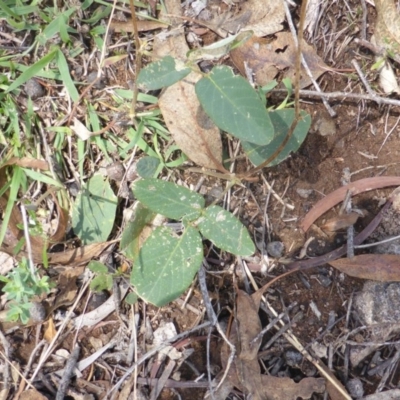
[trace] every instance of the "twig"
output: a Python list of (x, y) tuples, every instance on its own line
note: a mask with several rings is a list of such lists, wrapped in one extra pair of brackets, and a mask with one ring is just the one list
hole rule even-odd
[(8, 393), (9, 387), (10, 373), (10, 369), (8, 361), (10, 356), (10, 346), (6, 338), (1, 330), (0, 331), (0, 340), (4, 350), (4, 355), (5, 359), (4, 362), (2, 378), (3, 384), (3, 390), (7, 391)]
[(367, 8), (365, 0), (361, 0), (361, 4), (363, 13), (362, 17), (361, 36), (362, 39), (365, 40), (367, 39)]
[[(314, 91), (310, 90), (306, 90), (300, 89), (300, 95), (304, 96), (315, 97), (340, 100), (348, 98), (350, 99), (371, 101), (377, 102), (379, 105), (386, 104), (397, 106), (400, 106), (400, 100), (382, 97), (376, 94), (372, 96), (368, 94), (360, 94), (340, 92), (327, 92), (321, 93)], [(274, 89), (271, 93), (280, 93), (287, 94), (287, 91), (284, 89)]]
[[(298, 47), (298, 40), (296, 32), (291, 15), (288, 5), (286, 1), (283, 1), (284, 4), (287, 21), (293, 37), (294, 42)], [(313, 84), (317, 92), (322, 93), (322, 91), (319, 85), (314, 78), (310, 69), (302, 53), (301, 54), (301, 62), (306, 72)], [(336, 113), (329, 104), (326, 99), (323, 98), (322, 101), (327, 110), (331, 117), (338, 115)], [(300, 73), (300, 69), (296, 69), (299, 75)], [(299, 30), (304, 28), (301, 26), (299, 26)], [(300, 78), (299, 80), (298, 85), (300, 82)]]
[(73, 305), (68, 312), (60, 327), (51, 342), (47, 350), (43, 353), (33, 374), (31, 378), (29, 383), (33, 382), (36, 376), (44, 363), (50, 355), (53, 350), (54, 350), (55, 344), (62, 332), (69, 322), (73, 313), (80, 301), (82, 297), (90, 283), (90, 280), (88, 280), (79, 293)]
[[(218, 385), (217, 390), (225, 380), (227, 376), (233, 362), (236, 352), (236, 347), (229, 341), (221, 327), (219, 323), (216, 315), (212, 307), (207, 288), (206, 284), (205, 275), (205, 268), (206, 262), (204, 259), (203, 264), (198, 273), (198, 280), (204, 303), (206, 308), (207, 314), (212, 326), (215, 326), (218, 332), (229, 347), (231, 351), (224, 374)], [(210, 387), (210, 392), (213, 397), (213, 389), (214, 388)]]
[(76, 344), (68, 359), (66, 363), (65, 369), (56, 394), (56, 400), (64, 400), (69, 385), (74, 372), (75, 367), (76, 367), (80, 351), (80, 347)]
[(25, 239), (28, 258), (28, 262), (30, 271), (31, 273), (32, 279), (36, 280), (37, 277), (35, 268), (34, 266), (32, 249), (30, 239), (28, 223), (26, 209), (24, 205), (25, 204), (21, 204), (21, 212), (23, 223), (24, 231), (24, 235)]
[[(355, 59), (354, 58), (351, 62), (352, 64), (355, 68), (361, 80), (370, 96), (374, 97), (378, 97), (374, 91), (373, 91), (368, 82), (364, 74)], [(380, 105), (379, 100), (376, 100), (378, 103)]]

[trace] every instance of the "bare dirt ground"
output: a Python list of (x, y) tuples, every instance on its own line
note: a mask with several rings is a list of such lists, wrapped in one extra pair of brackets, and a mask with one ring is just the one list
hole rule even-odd
[[(324, 255), (346, 241), (346, 229), (330, 235), (319, 229), (328, 219), (338, 217), (340, 206), (333, 208), (316, 222), (305, 235), (298, 225), (315, 203), (344, 184), (345, 168), (351, 175), (351, 181), (378, 176), (400, 176), (400, 133), (398, 108), (363, 100), (335, 99), (328, 101), (337, 115), (332, 119), (320, 101), (302, 96), (300, 106), (312, 115), (311, 131), (298, 152), (279, 165), (262, 171), (257, 180), (232, 189), (228, 206), (244, 222), (257, 242), (260, 251), (253, 258), (243, 260), (215, 251), (205, 242), (208, 265), (207, 286), (211, 302), (222, 326), (228, 331), (236, 312), (237, 286), (247, 290), (251, 286), (244, 270), (244, 263), (251, 270), (259, 288), (288, 269), (279, 259), (296, 259), (308, 237), (313, 237), (306, 248), (308, 257)], [(136, 343), (134, 351), (136, 361), (148, 355), (154, 342), (153, 332), (171, 322), (178, 334), (189, 331), (208, 320), (199, 285), (195, 281), (188, 296), (160, 309), (139, 302), (130, 308), (125, 305), (94, 327), (80, 329), (78, 339), (81, 349), (79, 360), (85, 359), (111, 342), (113, 346), (72, 381), (67, 398), (82, 399), (203, 399), (208, 389), (207, 374), (214, 378), (224, 373), (222, 347), (224, 342), (217, 330), (200, 329), (172, 344), (180, 353), (176, 359), (155, 353), (148, 357), (133, 374), (129, 374), (123, 385), (125, 391), (105, 396), (131, 366), (125, 363), (129, 347)], [(395, 344), (381, 345), (355, 367), (349, 362), (350, 341), (362, 343), (376, 340), (368, 329), (361, 329), (362, 323), (353, 307), (353, 300), (366, 281), (350, 277), (326, 264), (319, 267), (284, 277), (271, 286), (265, 294), (270, 307), (259, 313), (263, 328), (273, 317), (271, 309), (283, 314), (283, 325), (315, 359), (319, 358), (344, 386), (357, 377), (365, 390), (359, 397), (375, 393), (379, 385), (382, 392), (399, 388), (398, 350)], [(370, 68), (375, 60), (370, 51), (355, 44), (353, 40), (360, 37), (363, 14), (358, 1), (330, 1), (320, 16), (315, 32), (307, 38), (327, 65), (335, 70), (322, 75), (318, 80), (323, 91), (364, 93), (365, 89), (354, 70), (351, 60), (355, 59), (364, 66), (370, 83), (378, 91), (377, 76)], [(278, 336), (273, 328), (264, 335), (258, 358), (263, 374), (282, 378), (287, 377), (297, 382), (307, 377), (320, 377), (320, 371), (289, 342), (282, 331)], [(72, 327), (65, 331), (57, 345), (58, 353), (43, 366), (34, 385), (38, 392), (26, 392), (25, 399), (55, 398), (54, 387), (58, 385), (60, 377), (50, 373), (64, 363), (63, 358), (71, 359), (76, 332)], [(27, 365), (35, 347), (42, 339), (45, 328), (41, 325), (17, 330), (7, 336), (13, 360), (21, 366)], [(370, 191), (353, 198), (353, 206), (362, 210), (364, 215), (355, 226), (356, 232), (364, 228), (377, 212), (393, 188)], [(213, 200), (213, 194), (224, 189), (225, 181), (183, 170), (179, 172), (182, 181), (195, 185), (201, 180), (200, 192)], [(113, 67), (107, 84), (128, 87), (125, 67)], [(281, 242), (285, 245), (281, 257), (266, 256), (266, 244), (273, 241)], [(374, 7), (367, 3), (367, 39), (373, 33), (376, 14)], [(341, 399), (346, 397), (332, 390), (310, 396), (314, 399)], [(224, 398), (243, 399), (248, 397), (237, 387)], [(74, 311), (76, 315), (85, 311), (87, 294)], [(62, 310), (66, 313), (75, 299), (66, 299)], [(137, 316), (137, 331), (132, 328), (132, 314)], [(270, 102), (278, 102), (280, 95), (272, 92)], [(237, 168), (247, 169), (248, 165), (242, 161)], [(395, 343), (399, 335), (393, 334), (389, 340)], [(155, 389), (157, 384), (165, 386), (158, 393)], [(293, 17), (297, 22), (299, 11), (293, 11)], [(268, 271), (260, 272), (262, 264)], [(96, 303), (88, 306), (95, 310)]]

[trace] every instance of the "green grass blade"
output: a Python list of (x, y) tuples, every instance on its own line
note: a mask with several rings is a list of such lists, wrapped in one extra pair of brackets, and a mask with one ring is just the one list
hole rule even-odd
[(14, 90), (25, 83), (30, 79), (34, 77), (52, 61), (56, 55), (59, 49), (55, 49), (38, 61), (24, 71), (9, 87), (6, 92), (8, 93)]

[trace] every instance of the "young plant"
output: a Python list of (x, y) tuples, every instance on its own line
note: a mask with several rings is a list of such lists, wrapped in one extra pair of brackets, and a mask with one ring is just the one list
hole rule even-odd
[[(211, 72), (202, 76), (195, 84), (195, 92), (202, 107), (218, 128), (241, 140), (245, 151), (252, 163), (256, 166), (260, 165), (271, 157), (283, 141), (295, 117), (294, 109), (283, 108), (288, 104), (288, 98), (285, 99), (283, 105), (274, 110), (268, 110), (259, 90), (254, 89), (247, 80), (240, 76), (234, 74), (231, 68), (224, 66), (218, 66), (213, 68)], [(184, 64), (169, 55), (159, 61), (153, 62), (141, 70), (136, 83), (144, 90), (154, 90), (175, 84), (186, 77), (192, 71), (191, 60)], [(270, 162), (268, 166), (274, 165), (284, 160), (293, 152), (297, 151), (307, 134), (311, 124), (311, 118), (306, 112), (302, 112), (294, 132), (276, 159)], [(286, 88), (289, 85), (285, 81)]]
[[(145, 207), (154, 212), (176, 221), (182, 221), (183, 231), (179, 234), (169, 227), (163, 226), (156, 228), (140, 249), (137, 255), (133, 260), (134, 264), (131, 276), (131, 282), (140, 297), (157, 306), (162, 306), (178, 297), (189, 287), (203, 260), (203, 252), (202, 237), (211, 241), (214, 245), (222, 250), (241, 256), (250, 256), (256, 250), (245, 226), (229, 212), (216, 205), (205, 207), (205, 199), (200, 195), (176, 184), (155, 179), (144, 179), (135, 182), (133, 189), (134, 195)], [(141, 230), (151, 219), (138, 216), (133, 222), (134, 226), (128, 225), (124, 230), (130, 234), (135, 233), (131, 240), (137, 240)], [(145, 215), (152, 215), (148, 211)], [(138, 208), (141, 214), (143, 209)]]
[(5, 276), (0, 276), (0, 281), (6, 283), (2, 290), (5, 293), (10, 305), (7, 316), (10, 321), (17, 321), (19, 318), (24, 325), (28, 322), (30, 315), (29, 311), (31, 307), (33, 299), (46, 293), (49, 293), (51, 286), (47, 276), (41, 278), (31, 273), (26, 259), (22, 259), (16, 268), (15, 268)]

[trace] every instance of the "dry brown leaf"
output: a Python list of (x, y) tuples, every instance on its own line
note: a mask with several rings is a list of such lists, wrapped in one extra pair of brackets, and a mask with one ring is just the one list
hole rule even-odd
[[(158, 21), (138, 20), (137, 23), (137, 28), (139, 32), (149, 31), (161, 28), (166, 28), (169, 24)], [(128, 32), (132, 33), (134, 30), (132, 21), (111, 21), (110, 28), (114, 30), (114, 32)]]
[(396, 54), (400, 52), (400, 15), (398, 11), (394, 0), (375, 0), (375, 4), (377, 13), (377, 16), (374, 34), (376, 44), (380, 47), (382, 47)]
[[(273, 377), (262, 375), (257, 356), (261, 341), (260, 339), (252, 343), (253, 339), (261, 332), (261, 324), (258, 313), (261, 296), (258, 292), (251, 296), (241, 290), (237, 290), (236, 319), (232, 325), (229, 339), (240, 351), (228, 373), (224, 388), (225, 391), (234, 386), (248, 395), (254, 400), (277, 400), (283, 399), (294, 400), (300, 397), (307, 399), (311, 397), (312, 393), (317, 392), (322, 393), (325, 387), (325, 379), (307, 378), (297, 383), (288, 378)], [(229, 356), (229, 347), (224, 343), (221, 352), (221, 360), (223, 367), (226, 367)], [(222, 397), (218, 391), (216, 395), (218, 399)]]
[(299, 398), (306, 399), (310, 399), (313, 393), (323, 393), (325, 390), (325, 379), (321, 378), (305, 378), (297, 383), (289, 378), (282, 378), (263, 375), (262, 378), (262, 384), (264, 388), (265, 395), (264, 399), (273, 400), (295, 400)]
[(219, 130), (205, 113), (202, 108), (197, 98), (194, 85), (201, 77), (199, 74), (192, 73), (183, 80), (167, 88), (161, 96), (159, 100), (159, 106), (168, 129), (177, 144), (188, 157), (197, 164), (205, 168), (221, 170), (222, 156), (222, 144)]
[(400, 256), (388, 254), (363, 254), (348, 258), (338, 259), (328, 263), (340, 271), (345, 273), (353, 277), (385, 282), (400, 281)]
[[(191, 160), (203, 167), (225, 171), (222, 165), (222, 143), (219, 130), (204, 112), (196, 96), (194, 85), (201, 77), (200, 73), (192, 72), (183, 80), (167, 88), (159, 99), (159, 105), (167, 127), (176, 143)], [(153, 59), (159, 59), (169, 54), (177, 59), (186, 61), (186, 54), (189, 50), (183, 30), (178, 30), (166, 38), (156, 37), (153, 52)], [(165, 4), (169, 15), (181, 15), (182, 11), (180, 2), (176, 0), (167, 0)]]
[[(237, 300), (236, 317), (239, 322), (239, 336), (241, 343), (239, 358), (242, 360), (256, 360), (260, 345), (261, 345), (262, 337), (255, 341), (253, 341), (261, 331), (262, 327), (260, 319), (258, 314), (259, 304), (257, 304), (252, 297), (242, 290), (237, 290)], [(246, 320), (246, 324), (242, 322)]]
[(48, 260), (50, 264), (57, 264), (66, 265), (72, 268), (88, 262), (93, 258), (99, 256), (103, 250), (111, 244), (116, 242), (116, 240), (111, 241), (91, 244), (83, 246), (73, 249), (62, 252), (52, 253), (48, 253)]
[[(254, 36), (248, 40), (242, 45), (230, 52), (231, 59), (243, 75), (246, 76), (245, 65), (253, 71), (254, 75), (254, 80), (256, 84), (263, 86), (275, 79), (279, 73), (284, 73), (285, 77), (289, 78), (294, 82), (297, 50), (290, 31), (276, 34), (276, 39), (272, 40)], [(302, 43), (302, 52), (315, 80), (329, 69), (329, 68), (317, 54), (313, 48), (304, 41)], [(300, 86), (303, 88), (308, 86), (312, 83), (310, 79), (303, 69), (302, 72)]]
[(44, 339), (48, 342), (50, 343), (56, 335), (57, 331), (54, 324), (52, 317), (51, 317), (46, 321), (45, 326)]
[(325, 223), (321, 226), (321, 229), (325, 231), (334, 232), (341, 230), (347, 229), (349, 227), (355, 224), (360, 216), (361, 215), (355, 212), (350, 212), (352, 213), (340, 215), (330, 219)]
[(256, 36), (261, 37), (273, 34), (282, 30), (282, 24), (285, 18), (285, 12), (283, 2), (272, 0), (249, 0), (241, 3), (241, 8), (238, 14), (234, 15), (229, 11), (224, 14), (217, 16), (214, 20), (206, 25), (222, 36), (226, 36), (227, 33), (235, 34), (240, 31), (249, 30), (253, 31)]
[(303, 231), (306, 232), (316, 219), (343, 200), (350, 189), (353, 196), (367, 191), (392, 186), (400, 186), (400, 177), (392, 176), (380, 176), (378, 177), (368, 178), (362, 179), (341, 187), (323, 198), (316, 203), (308, 214), (304, 218), (300, 226)]
[(35, 389), (28, 389), (21, 394), (20, 399), (21, 400), (48, 400), (48, 398), (41, 394)]

